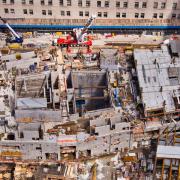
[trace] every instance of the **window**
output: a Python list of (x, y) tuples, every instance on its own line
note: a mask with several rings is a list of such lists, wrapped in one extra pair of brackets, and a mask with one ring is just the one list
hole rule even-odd
[(23, 9), (23, 14), (28, 14), (27, 11), (27, 9)]
[(165, 9), (166, 5), (165, 1), (164, 3), (163, 1), (161, 4), (161, 9)]
[(33, 0), (29, 0), (29, 4), (33, 5), (31, 4), (33, 4)]
[(106, 12), (103, 13), (103, 14), (106, 19), (108, 17), (108, 13)]
[(101, 1), (97, 1), (97, 7), (101, 7)]
[(177, 8), (177, 3), (173, 3), (172, 8), (174, 10), (178, 9)]
[(137, 8), (139, 8), (139, 2), (135, 2), (135, 3), (134, 7)]
[(4, 10), (4, 11), (6, 14), (10, 12), (9, 11), (6, 7)]
[(46, 10), (42, 10), (42, 15), (46, 15)]
[(53, 4), (52, 0), (48, 0), (48, 5), (52, 5)]
[(120, 8), (120, 1), (116, 1), (116, 7), (119, 8)]
[(14, 4), (14, 0), (10, 0), (10, 4)]
[(36, 150), (42, 150), (42, 148), (40, 147), (36, 147)]
[(172, 14), (172, 18), (176, 18), (176, 14)]
[(126, 13), (122, 13), (122, 18), (126, 18)]
[(26, 4), (26, 0), (22, 0), (22, 4)]
[(123, 8), (128, 8), (128, 2), (124, 2), (123, 4)]
[(64, 5), (64, 1), (63, 0), (59, 0), (59, 5), (63, 6)]
[(71, 16), (71, 15), (70, 11), (68, 11), (66, 12), (67, 16)]
[(159, 16), (159, 18), (163, 18), (163, 13), (160, 13)]
[(82, 0), (78, 0), (78, 6), (81, 7), (82, 7)]
[(71, 0), (67, 0), (67, 6), (71, 6), (72, 4)]
[(85, 11), (85, 16), (89, 17), (89, 12), (87, 11)]
[(153, 8), (156, 9), (158, 8), (158, 2), (154, 2), (154, 4)]
[(138, 18), (139, 17), (139, 13), (135, 13), (135, 18)]
[(79, 11), (79, 16), (83, 16), (83, 11)]
[(105, 1), (105, 7), (109, 7), (109, 1)]
[(6, 0), (2, 0), (2, 3), (5, 3), (3, 4), (7, 3)]
[(52, 10), (48, 10), (48, 15), (52, 16)]
[(98, 12), (98, 17), (102, 17), (102, 13), (100, 12)]
[(10, 9), (11, 14), (15, 14), (15, 10), (14, 9)]
[(29, 14), (32, 15), (34, 14), (32, 9), (29, 9)]
[(142, 8), (147, 8), (147, 2), (143, 2), (142, 4)]
[(153, 18), (157, 18), (157, 13), (154, 13), (153, 16)]
[(89, 0), (86, 0), (86, 7), (90, 7), (91, 4)]
[(41, 5), (45, 5), (45, 1), (43, 0), (41, 0)]
[(61, 11), (61, 16), (65, 16), (65, 11)]
[(24, 138), (24, 133), (22, 132), (20, 132), (20, 138)]
[(141, 13), (141, 18), (144, 18), (145, 17), (145, 13)]
[(117, 12), (116, 15), (117, 18), (120, 18), (120, 12)]

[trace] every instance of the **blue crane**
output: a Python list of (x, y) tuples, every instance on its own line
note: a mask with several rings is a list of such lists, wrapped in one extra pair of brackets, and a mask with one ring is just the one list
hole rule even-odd
[(12, 36), (13, 37), (9, 37), (6, 39), (6, 43), (23, 43), (23, 38), (17, 34), (7, 22), (6, 20), (1, 17), (0, 16), (0, 20), (2, 20), (2, 21), (10, 31)]

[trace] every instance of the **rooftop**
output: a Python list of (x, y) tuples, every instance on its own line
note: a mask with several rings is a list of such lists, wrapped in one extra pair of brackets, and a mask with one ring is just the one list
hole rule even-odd
[(134, 54), (136, 65), (137, 72), (142, 99), (144, 106), (146, 112), (160, 109), (164, 109), (166, 113), (172, 112), (177, 110), (180, 103), (179, 99), (180, 91), (180, 57), (171, 57), (168, 50), (167, 46), (162, 46), (161, 49), (154, 50), (144, 49), (135, 49)]

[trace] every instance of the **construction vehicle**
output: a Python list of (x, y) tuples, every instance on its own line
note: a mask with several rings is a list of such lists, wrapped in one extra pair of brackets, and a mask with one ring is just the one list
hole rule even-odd
[(23, 38), (17, 34), (7, 22), (6, 20), (1, 17), (0, 16), (0, 20), (2, 20), (2, 21), (10, 31), (11, 35), (11, 37), (6, 38), (6, 43), (23, 43)]
[(92, 41), (88, 39), (87, 32), (89, 28), (92, 24), (93, 20), (97, 17), (94, 15), (92, 15), (88, 20), (84, 27), (82, 28), (77, 28), (73, 29), (73, 31), (68, 35), (66, 39), (62, 38), (57, 39), (57, 45), (61, 47), (67, 47), (67, 48), (71, 46), (75, 47), (86, 46), (88, 47), (92, 45)]

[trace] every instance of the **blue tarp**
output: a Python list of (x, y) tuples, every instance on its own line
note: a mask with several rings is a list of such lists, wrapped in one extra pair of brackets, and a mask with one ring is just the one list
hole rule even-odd
[[(118, 29), (116, 30), (121, 29), (159, 29), (163, 30), (174, 29), (180, 29), (180, 26), (165, 26), (161, 25), (163, 26), (91, 26), (90, 30), (91, 29), (98, 29), (96, 30), (105, 29)], [(12, 28), (19, 29), (48, 29), (52, 30), (53, 29), (65, 29), (80, 28), (84, 26), (70, 25), (33, 25), (29, 24), (27, 25), (21, 24), (17, 24), (19, 25), (11, 25)], [(6, 29), (7, 27), (5, 25), (1, 24), (0, 25), (0, 29)]]

